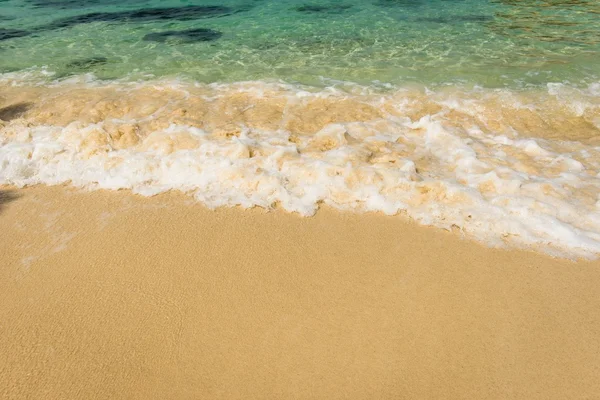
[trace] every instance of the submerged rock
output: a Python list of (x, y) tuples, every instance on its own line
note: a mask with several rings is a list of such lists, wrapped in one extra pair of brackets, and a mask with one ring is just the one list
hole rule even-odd
[(342, 12), (352, 7), (351, 5), (313, 5), (307, 4), (309, 5), (303, 5), (296, 8), (295, 10), (299, 12), (308, 13), (333, 13)]
[(184, 43), (205, 42), (217, 40), (222, 36), (221, 32), (205, 28), (194, 29), (181, 31), (172, 31), (156, 32), (148, 34), (142, 39), (145, 41), (151, 41), (164, 43), (171, 40)]
[(233, 10), (225, 6), (184, 6), (182, 7), (152, 8), (114, 12), (97, 12), (73, 16), (60, 19), (43, 26), (37, 28), (42, 31), (69, 28), (81, 24), (100, 22), (145, 22), (174, 20), (183, 21), (224, 16), (233, 14)]
[(30, 35), (32, 32), (22, 30), (14, 29), (10, 29), (0, 28), (0, 41), (2, 41), (14, 38), (24, 37)]
[[(70, 10), (71, 9), (93, 7), (100, 6), (104, 6), (114, 4), (119, 4), (123, 2), (122, 0), (28, 0), (29, 4), (36, 8), (50, 8)], [(139, 3), (145, 0), (127, 0), (127, 4), (135, 3)]]
[(92, 57), (88, 58), (75, 60), (66, 65), (68, 68), (87, 69), (96, 66), (106, 64), (108, 61), (108, 59), (104, 57)]

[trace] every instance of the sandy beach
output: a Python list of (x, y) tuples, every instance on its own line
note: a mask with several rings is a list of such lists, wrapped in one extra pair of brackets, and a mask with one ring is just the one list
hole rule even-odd
[(254, 399), (399, 399), (591, 399), (600, 397), (600, 262), (571, 262), (525, 251), (491, 249), (439, 229), (421, 227), (400, 217), (320, 210), (315, 217), (305, 218), (279, 211), (228, 209), (209, 210), (188, 197), (172, 192), (146, 199), (126, 192), (86, 192), (65, 187), (3, 188), (0, 202), (0, 397), (8, 399)]
[(337, 400), (600, 400), (600, 25), (600, 1), (425, 0), (0, 0), (0, 400), (193, 399)]

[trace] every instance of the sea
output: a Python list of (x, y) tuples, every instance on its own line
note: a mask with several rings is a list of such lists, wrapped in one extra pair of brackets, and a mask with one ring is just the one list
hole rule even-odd
[(66, 185), (93, 190), (128, 190), (147, 197), (174, 190), (183, 192), (207, 206), (278, 209), (308, 217), (324, 206), (355, 213), (378, 212), (457, 232), (491, 246), (523, 248), (567, 258), (596, 258), (600, 253), (600, 1), (589, 0), (0, 0), (0, 185), (23, 187), (34, 185)]

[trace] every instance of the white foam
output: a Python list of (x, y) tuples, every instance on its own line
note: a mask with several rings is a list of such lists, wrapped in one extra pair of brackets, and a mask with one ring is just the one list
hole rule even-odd
[[(195, 127), (175, 124), (153, 132), (135, 146), (88, 154), (83, 142), (92, 130), (103, 130), (105, 122), (85, 125), (76, 120), (67, 126), (12, 124), (8, 126), (14, 134), (0, 136), (0, 183), (21, 186), (40, 184), (69, 184), (92, 189), (127, 189), (147, 197), (173, 189), (187, 192), (209, 207), (233, 206), (270, 208), (277, 204), (285, 210), (307, 216), (313, 215), (321, 202), (341, 210), (376, 211), (391, 215), (403, 212), (421, 223), (448, 229), (456, 226), (465, 233), (488, 244), (528, 247), (567, 257), (594, 257), (600, 254), (600, 150), (590, 145), (552, 142), (543, 139), (510, 137), (505, 134), (486, 133), (478, 126), (463, 129), (445, 124), (446, 112), (474, 102), (440, 99), (443, 110), (416, 120), (390, 115), (378, 120), (329, 124), (315, 134), (291, 141), (292, 132), (283, 129), (265, 130), (242, 127), (239, 136), (224, 138)], [(289, 88), (291, 97), (302, 99), (337, 95), (335, 90), (318, 92)], [(173, 149), (172, 137), (183, 134), (190, 135), (199, 143), (194, 148)], [(212, 85), (217, 97), (219, 90), (231, 90), (231, 85)], [(240, 90), (253, 91), (260, 83), (240, 85)], [(376, 158), (372, 152), (373, 145), (379, 149)]]

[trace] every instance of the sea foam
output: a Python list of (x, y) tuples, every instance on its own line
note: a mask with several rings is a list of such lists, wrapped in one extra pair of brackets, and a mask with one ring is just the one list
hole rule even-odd
[(600, 149), (597, 145), (600, 104), (596, 87), (581, 89), (552, 84), (547, 91), (516, 91), (452, 88), (434, 91), (423, 88), (372, 88), (355, 85), (324, 88), (302, 87), (279, 83), (251, 82), (205, 85), (172, 81), (134, 83), (89, 83), (86, 78), (53, 85), (3, 86), (1, 109), (24, 103), (27, 110), (0, 123), (0, 184), (21, 186), (69, 184), (90, 189), (128, 189), (146, 197), (174, 189), (190, 194), (207, 206), (277, 207), (306, 216), (314, 215), (321, 203), (342, 210), (406, 215), (422, 224), (456, 230), (489, 245), (523, 247), (567, 257), (596, 257), (600, 252)]

